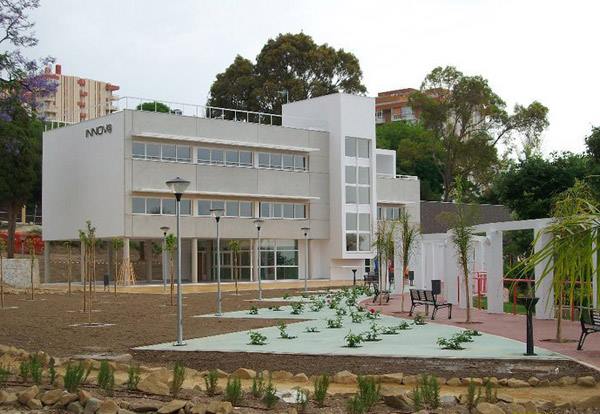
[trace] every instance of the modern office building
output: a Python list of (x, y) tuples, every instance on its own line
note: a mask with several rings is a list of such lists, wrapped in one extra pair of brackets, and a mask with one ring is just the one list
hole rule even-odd
[[(395, 218), (404, 207), (417, 224), (420, 218), (419, 182), (416, 177), (395, 175), (395, 151), (375, 149), (374, 98), (341, 94), (334, 94), (284, 105), (278, 125), (265, 125), (264, 120), (273, 119), (272, 115), (250, 113), (246, 120), (258, 119), (264, 123), (205, 118), (208, 111), (200, 111), (201, 117), (131, 110), (126, 110), (45, 132), (43, 152), (43, 237), (45, 241), (77, 239), (87, 219), (96, 227), (96, 236), (102, 239), (121, 238), (125, 240), (124, 259), (128, 261), (130, 240), (161, 242), (163, 225), (175, 229), (175, 199), (164, 182), (178, 176), (192, 182), (182, 198), (182, 273), (185, 280), (193, 282), (213, 281), (216, 273), (216, 222), (209, 210), (224, 208), (219, 228), (223, 280), (231, 277), (233, 262), (228, 241), (240, 240), (241, 280), (257, 280), (259, 250), (261, 276), (267, 280), (303, 279), (305, 275), (305, 244), (303, 228), (308, 227), (309, 279), (352, 279), (352, 267), (361, 273), (366, 261), (374, 257), (373, 241), (378, 218)], [(149, 269), (138, 280), (160, 280), (162, 276)], [(258, 218), (263, 219), (259, 248), (254, 221)]]
[(96, 118), (109, 114), (115, 111), (113, 103), (118, 97), (112, 93), (118, 90), (119, 86), (110, 83), (66, 75), (62, 74), (62, 65), (56, 64), (54, 73), (50, 67), (45, 68), (45, 76), (58, 82), (56, 92), (44, 98), (43, 106), (41, 112), (46, 120), (58, 122), (73, 123)]

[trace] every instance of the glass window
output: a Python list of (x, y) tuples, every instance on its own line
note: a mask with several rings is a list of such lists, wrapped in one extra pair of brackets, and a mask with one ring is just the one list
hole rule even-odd
[(358, 203), (361, 204), (369, 204), (370, 202), (370, 188), (368, 187), (358, 187)]
[(355, 204), (357, 201), (356, 191), (356, 187), (354, 186), (346, 186), (345, 192), (346, 194), (346, 203), (349, 204)]
[(277, 278), (278, 280), (285, 279), (298, 279), (298, 269), (297, 264), (296, 266), (290, 267), (291, 266), (283, 267), (278, 267), (277, 270)]
[(133, 142), (132, 151), (133, 158), (138, 159), (143, 159), (146, 157), (145, 152), (145, 147), (146, 147), (144, 143), (137, 142)]
[(252, 217), (252, 202), (240, 202), (240, 212), (239, 216), (242, 217)]
[(348, 184), (355, 184), (356, 182), (356, 167), (352, 166), (346, 166), (345, 169), (345, 182)]
[(277, 242), (277, 246), (278, 250), (296, 250), (298, 249), (298, 245), (297, 240), (280, 240)]
[(357, 249), (357, 234), (355, 233), (347, 233), (346, 236), (346, 250), (349, 251), (356, 251)]
[(294, 165), (295, 169), (300, 170), (305, 170), (306, 168), (306, 159), (304, 156), (296, 155), (294, 157)]
[(299, 252), (293, 250), (285, 251), (280, 250), (278, 245), (278, 247), (276, 256), (277, 260), (277, 265), (279, 266), (283, 265), (288, 266), (292, 266), (297, 265), (298, 261), (297, 258)]
[(212, 213), (210, 213), (211, 205), (211, 201), (209, 200), (198, 200), (198, 215), (201, 216), (208, 216)]
[(306, 218), (305, 209), (306, 206), (301, 204), (296, 204), (294, 207), (294, 217), (297, 218)]
[(274, 168), (281, 168), (282, 166), (282, 154), (272, 153), (271, 156), (271, 167)]
[(229, 150), (225, 152), (226, 158), (226, 164), (229, 165), (238, 165), (239, 163), (239, 151)]
[(284, 204), (283, 207), (283, 217), (286, 218), (294, 218), (294, 205), (292, 204)]
[(146, 145), (146, 155), (147, 159), (160, 159), (161, 153), (161, 148), (160, 144), (148, 143)]
[(369, 158), (369, 140), (365, 139), (357, 139), (358, 148), (358, 152), (357, 154), (359, 158)]
[(181, 200), (180, 207), (180, 214), (183, 215), (191, 215), (191, 210), (192, 212), (191, 205), (192, 204), (191, 200)]
[(351, 137), (346, 137), (345, 140), (345, 156), (352, 157), (356, 157), (356, 139)]
[(237, 201), (226, 201), (225, 206), (225, 216), (234, 217), (239, 217), (239, 202)]
[(270, 203), (260, 203), (260, 216), (263, 217), (267, 217), (265, 218), (271, 217), (270, 214)]
[(239, 154), (239, 161), (240, 165), (247, 166), (252, 166), (252, 152), (248, 151), (240, 151)]
[(369, 172), (370, 168), (368, 167), (359, 167), (358, 170), (358, 183), (361, 184), (366, 184), (366, 185), (370, 184), (369, 176)]
[(283, 154), (282, 156), (282, 160), (283, 168), (286, 169), (294, 169), (294, 160), (293, 155), (289, 154)]
[(211, 203), (211, 209), (215, 210), (218, 209), (222, 210), (222, 212), (220, 213), (224, 214), (225, 213), (224, 208), (225, 210), (225, 202), (220, 200), (213, 200)]
[(364, 231), (369, 231), (370, 229), (370, 214), (366, 213), (360, 213), (359, 216), (359, 230)]
[(164, 160), (171, 161), (175, 161), (176, 159), (176, 145), (164, 144), (162, 146), (162, 159)]
[(261, 251), (261, 267), (268, 266), (274, 266), (275, 262), (275, 252), (273, 251)]
[(357, 214), (355, 213), (346, 213), (346, 230), (352, 231), (356, 231), (357, 229)]
[(362, 251), (370, 251), (370, 235), (367, 233), (362, 233), (360, 234), (359, 235), (359, 250)]
[(258, 156), (259, 167), (265, 168), (269, 168), (270, 166), (270, 154), (268, 153), (259, 153)]
[(160, 214), (161, 212), (161, 200), (158, 198), (147, 198), (146, 201), (146, 213), (149, 214)]
[(139, 214), (145, 214), (146, 210), (145, 209), (145, 198), (134, 197), (132, 200), (132, 213)]
[(187, 162), (191, 161), (191, 147), (186, 145), (177, 145), (177, 160), (181, 162)]
[(283, 209), (282, 204), (278, 203), (274, 203), (273, 206), (273, 208), (272, 217), (277, 218), (282, 218), (283, 216)]
[(223, 150), (211, 150), (211, 163), (218, 164), (223, 164), (224, 158), (224, 154)]
[(210, 162), (210, 150), (206, 148), (198, 148), (197, 153), (197, 161), (200, 162)]
[(172, 215), (176, 214), (176, 200), (174, 199), (162, 199), (162, 214), (168, 214)]

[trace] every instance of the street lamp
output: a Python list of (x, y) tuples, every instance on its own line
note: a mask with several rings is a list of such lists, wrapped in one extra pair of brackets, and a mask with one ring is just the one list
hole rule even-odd
[(163, 232), (162, 247), (162, 270), (163, 286), (163, 290), (167, 289), (166, 288), (166, 285), (168, 269), (168, 262), (167, 264), (168, 259), (168, 255), (166, 247), (166, 237), (168, 232), (170, 228), (167, 226), (163, 226), (159, 228)]
[(309, 272), (309, 267), (308, 269), (309, 264), (308, 259), (308, 236), (310, 229), (309, 227), (303, 227), (300, 229), (304, 232), (305, 244), (305, 267), (304, 288), (304, 293), (307, 293), (307, 283)]
[(174, 194), (176, 199), (176, 226), (177, 248), (177, 317), (178, 321), (177, 330), (177, 338), (175, 346), (182, 346), (187, 345), (183, 341), (183, 320), (182, 315), (183, 311), (181, 281), (181, 249), (180, 226), (180, 205), (181, 197), (189, 185), (190, 182), (180, 177), (177, 177), (166, 182), (166, 184)]
[(261, 264), (260, 237), (260, 233), (261, 227), (264, 221), (265, 220), (259, 219), (257, 219), (253, 221), (255, 225), (257, 230), (257, 256), (258, 282), (259, 300), (263, 299), (262, 295), (262, 291), (261, 278), (262, 280), (261, 271)]
[(222, 299), (221, 294), (221, 267), (220, 244), (220, 240), (219, 225), (220, 219), (224, 211), (224, 208), (217, 208), (215, 209), (211, 209), (210, 211), (216, 222), (217, 251), (217, 307), (216, 316), (222, 316), (222, 312), (221, 303)]

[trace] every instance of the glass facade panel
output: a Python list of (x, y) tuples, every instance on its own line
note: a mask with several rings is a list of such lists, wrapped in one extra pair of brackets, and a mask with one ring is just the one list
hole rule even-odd
[(355, 204), (357, 201), (356, 187), (354, 186), (349, 186), (347, 185), (345, 190), (346, 196), (346, 203), (349, 204)]
[(250, 202), (240, 202), (240, 217), (251, 217), (253, 216), (252, 211), (252, 203)]
[(367, 185), (371, 184), (370, 183), (370, 176), (369, 172), (370, 168), (368, 167), (359, 167), (358, 170), (358, 184)]
[(355, 213), (346, 213), (346, 230), (351, 231), (356, 231), (357, 229), (357, 214)]
[(181, 200), (180, 207), (180, 214), (183, 215), (191, 215), (192, 209), (192, 204), (191, 200)]
[(269, 165), (273, 168), (281, 168), (282, 166), (282, 154), (274, 153), (272, 153), (271, 156), (271, 165)]
[(174, 199), (162, 199), (162, 214), (176, 215), (176, 200)]
[(294, 169), (294, 159), (293, 155), (289, 154), (283, 154), (282, 156), (282, 160), (283, 168), (289, 170)]
[(239, 157), (240, 165), (245, 166), (252, 166), (252, 152), (248, 151), (240, 151), (239, 153)]
[(356, 172), (357, 168), (354, 166), (346, 166), (345, 169), (345, 182), (348, 184), (356, 184)]
[(239, 217), (239, 202), (235, 201), (226, 201), (225, 206), (225, 216), (234, 217)]
[(133, 198), (132, 199), (132, 213), (139, 214), (145, 214), (145, 198), (141, 198), (135, 197)]
[(283, 217), (286, 218), (294, 218), (294, 205), (292, 204), (284, 204), (283, 207)]
[(229, 150), (225, 152), (226, 158), (226, 164), (229, 165), (238, 165), (239, 163), (239, 153), (240, 152), (236, 151)]
[(370, 214), (366, 213), (360, 213), (359, 216), (359, 230), (364, 231), (370, 231)]
[(358, 203), (361, 204), (369, 204), (370, 202), (370, 187), (358, 187)]
[(224, 160), (224, 154), (223, 150), (211, 150), (211, 163), (216, 164), (223, 164)]
[(198, 200), (198, 215), (201, 216), (209, 216), (211, 215), (210, 211), (211, 207), (211, 201), (209, 200)]
[(197, 160), (200, 164), (200, 162), (204, 162), (206, 163), (210, 162), (210, 150), (206, 148), (198, 148), (197, 153)]
[(282, 204), (278, 203), (274, 203), (273, 205), (272, 216), (274, 218), (282, 218), (283, 216), (283, 208)]
[(304, 156), (295, 155), (294, 158), (294, 166), (296, 170), (304, 170), (306, 169), (306, 165), (305, 158)]
[(367, 233), (360, 233), (359, 236), (359, 250), (362, 251), (370, 251), (370, 235)]
[(170, 161), (174, 161), (177, 159), (176, 152), (176, 145), (162, 144), (162, 160)]
[(211, 209), (218, 209), (223, 210), (222, 213), (223, 214), (225, 213), (224, 208), (225, 210), (225, 202), (220, 200), (213, 200), (211, 204)]
[(258, 155), (259, 167), (264, 168), (269, 168), (270, 166), (270, 154), (268, 153), (259, 153)]
[(349, 251), (357, 251), (357, 237), (356, 233), (346, 233), (346, 250)]
[(356, 157), (356, 139), (351, 137), (346, 137), (345, 140), (345, 156), (350, 157)]
[(146, 201), (146, 213), (149, 214), (161, 214), (161, 199), (157, 198), (147, 198)]
[(191, 147), (186, 145), (177, 145), (177, 161), (182, 162), (190, 162), (191, 160)]
[(357, 139), (357, 145), (358, 149), (357, 150), (357, 154), (358, 158), (366, 158), (366, 159), (370, 158), (369, 149), (369, 140), (363, 139)]
[(160, 159), (161, 155), (161, 148), (160, 144), (148, 143), (146, 145), (146, 155), (147, 159)]
[(270, 203), (260, 203), (260, 216), (263, 217), (267, 218), (271, 217), (270, 212)]
[(133, 142), (132, 149), (132, 155), (134, 159), (143, 159), (146, 157), (145, 150), (146, 152), (146, 147), (145, 143), (135, 142)]
[(296, 204), (295, 206), (294, 204), (294, 218), (301, 219), (306, 218), (305, 210), (305, 206), (303, 205)]

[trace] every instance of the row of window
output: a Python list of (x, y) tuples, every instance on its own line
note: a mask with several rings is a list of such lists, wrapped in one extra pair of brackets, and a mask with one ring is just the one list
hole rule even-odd
[(251, 167), (253, 164), (253, 154), (251, 151), (235, 150), (211, 149), (202, 147), (197, 149), (197, 163), (207, 163), (220, 165), (237, 166), (244, 166)]
[(397, 206), (377, 206), (377, 214), (378, 220), (398, 220), (400, 216), (400, 213), (403, 207)]
[(346, 212), (346, 251), (371, 251), (371, 238), (370, 234), (371, 226), (371, 215), (368, 213), (362, 213)]
[(198, 200), (198, 207), (197, 212), (198, 216), (211, 216), (211, 209), (223, 209), (223, 215), (227, 217), (232, 217), (253, 218), (253, 203), (249, 201), (227, 200)]
[(354, 157), (368, 159), (370, 158), (370, 144), (369, 139), (349, 137), (345, 137), (345, 156), (350, 157)]
[(307, 166), (306, 157), (302, 155), (295, 155), (286, 153), (268, 152), (260, 152), (258, 155), (258, 166), (261, 168), (268, 168), (288, 170), (292, 170), (303, 171), (307, 170)]
[(260, 216), (264, 218), (275, 218), (298, 219), (302, 219), (306, 218), (306, 206), (303, 204), (281, 203), (264, 202), (260, 202)]
[[(133, 197), (132, 202), (132, 212), (136, 214), (169, 215), (176, 215), (176, 202), (174, 198), (151, 198)], [(182, 215), (191, 215), (191, 200), (181, 200), (180, 206)]]
[(152, 143), (134, 142), (132, 148), (132, 154), (134, 159), (143, 159), (169, 161), (191, 162), (191, 147), (187, 145), (164, 144)]

